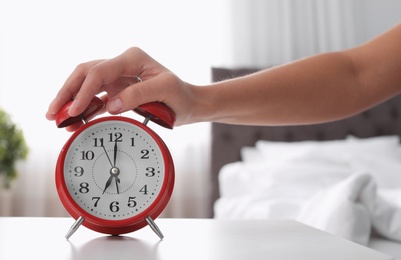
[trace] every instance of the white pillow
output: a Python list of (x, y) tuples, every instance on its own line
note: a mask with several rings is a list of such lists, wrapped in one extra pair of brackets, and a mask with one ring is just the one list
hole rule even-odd
[(242, 147), (240, 151), (241, 155), (241, 159), (243, 162), (256, 163), (262, 162), (260, 163), (262, 163), (266, 161), (266, 159), (263, 153), (255, 147), (251, 147), (245, 146), (246, 147)]
[(269, 162), (288, 164), (300, 162), (306, 162), (324, 165), (328, 167), (346, 167), (353, 171), (363, 170), (369, 172), (377, 182), (379, 188), (401, 188), (401, 151), (400, 140), (398, 136), (384, 136), (368, 138), (358, 138), (350, 136), (343, 140), (323, 141), (280, 142), (259, 140), (254, 147), (244, 147), (241, 151), (242, 160), (247, 163), (256, 163), (261, 164)]

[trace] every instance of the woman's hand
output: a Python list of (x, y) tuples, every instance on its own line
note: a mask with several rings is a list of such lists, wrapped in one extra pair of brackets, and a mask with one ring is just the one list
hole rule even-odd
[[(75, 99), (68, 112), (71, 117), (80, 115), (86, 108), (91, 100), (94, 96), (105, 92), (106, 94), (100, 97), (105, 102), (106, 106), (100, 113), (107, 111), (111, 114), (118, 114), (135, 108), (142, 104), (154, 101), (158, 101), (163, 103), (170, 107), (176, 114), (176, 125), (181, 125), (191, 122), (192, 113), (196, 104), (195, 92), (196, 87), (183, 81), (165, 67), (160, 64), (139, 48), (132, 47), (120, 55), (114, 58), (105, 60), (97, 60), (79, 64), (66, 81), (55, 98), (51, 103), (46, 114), (47, 119), (54, 120), (58, 111), (68, 102), (73, 99)], [(77, 124), (67, 128), (67, 130), (72, 131), (76, 130), (81, 124)], [(139, 77), (142, 82), (136, 78)]]

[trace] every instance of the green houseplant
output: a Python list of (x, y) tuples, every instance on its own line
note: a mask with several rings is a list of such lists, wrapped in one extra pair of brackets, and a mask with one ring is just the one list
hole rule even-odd
[(0, 108), (0, 185), (5, 188), (9, 188), (12, 180), (14, 180), (18, 175), (16, 167), (16, 161), (26, 159), (28, 152), (28, 148), (25, 141), (22, 130), (19, 129), (12, 121), (8, 113)]

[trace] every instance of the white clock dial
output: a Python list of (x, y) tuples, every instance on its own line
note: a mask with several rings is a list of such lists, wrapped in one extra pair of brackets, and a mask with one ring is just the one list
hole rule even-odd
[(141, 128), (128, 122), (117, 120), (111, 120), (92, 125), (77, 135), (68, 148), (64, 162), (64, 179), (68, 192), (73, 199), (83, 210), (96, 217), (109, 220), (117, 220), (126, 219), (138, 215), (149, 207), (155, 200), (159, 194), (164, 180), (164, 164), (163, 155), (156, 141), (145, 131)]

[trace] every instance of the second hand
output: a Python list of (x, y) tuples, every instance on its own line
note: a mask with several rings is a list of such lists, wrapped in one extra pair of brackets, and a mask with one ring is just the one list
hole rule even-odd
[(112, 162), (111, 161), (111, 160), (104, 146), (102, 146), (103, 149), (113, 169), (113, 167), (114, 167)]

